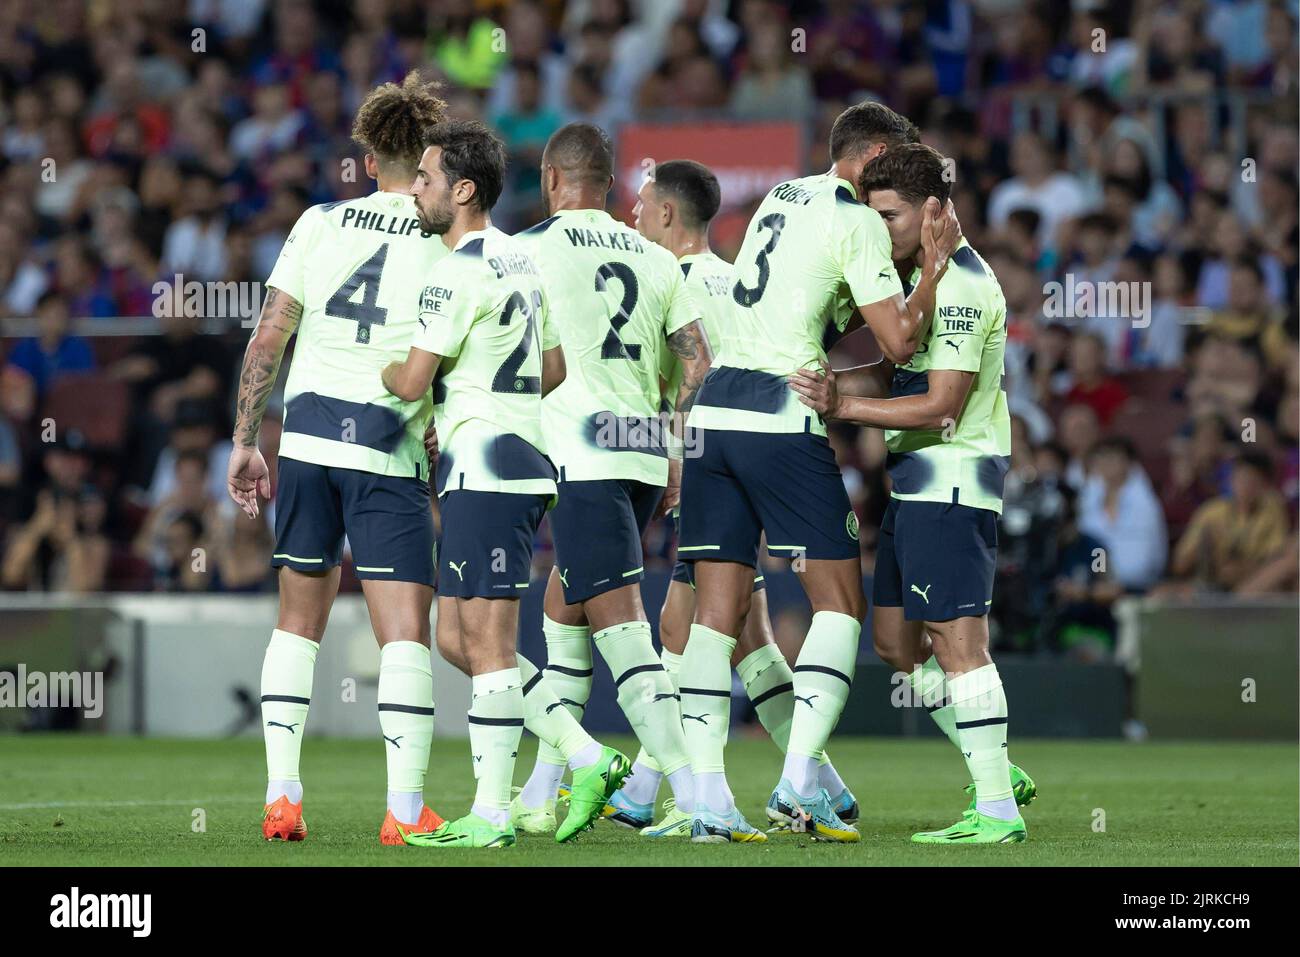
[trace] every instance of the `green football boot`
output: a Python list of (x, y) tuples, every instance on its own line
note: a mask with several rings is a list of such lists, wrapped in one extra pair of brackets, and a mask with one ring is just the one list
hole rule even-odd
[(515, 795), (511, 802), (510, 809), (511, 824), (518, 830), (528, 834), (550, 834), (556, 830), (557, 820), (555, 811), (556, 801), (546, 801), (541, 808), (529, 808), (522, 803), (522, 788), (514, 788)]
[(508, 824), (501, 828), (471, 812), (463, 817), (446, 823), (432, 832), (404, 833), (403, 838), (406, 844), (419, 847), (439, 847), (491, 848), (511, 846), (516, 843), (515, 828)]
[(692, 831), (693, 815), (682, 811), (676, 807), (675, 798), (666, 798), (662, 805), (665, 815), (659, 823), (643, 828), (640, 832), (641, 836), (651, 838), (666, 838), (677, 837), (690, 838)]
[(913, 834), (911, 838), (912, 843), (929, 844), (1004, 844), (1019, 843), (1027, 840), (1027, 829), (1022, 817), (1018, 816), (1014, 821), (1004, 821), (982, 815), (972, 810), (963, 813), (962, 819), (950, 827), (939, 830)]
[(603, 745), (600, 758), (592, 764), (574, 771), (569, 797), (569, 812), (556, 831), (555, 837), (556, 843), (565, 843), (580, 832), (591, 828), (606, 806), (611, 796), (619, 789), (631, 770), (631, 762), (621, 752)]
[[(1035, 783), (1029, 775), (1016, 765), (1010, 763), (1010, 777), (1013, 796), (1018, 806), (1027, 806), (1037, 797), (1037, 791)], [(968, 811), (975, 811), (977, 802), (974, 782), (966, 786), (964, 790), (971, 795)]]

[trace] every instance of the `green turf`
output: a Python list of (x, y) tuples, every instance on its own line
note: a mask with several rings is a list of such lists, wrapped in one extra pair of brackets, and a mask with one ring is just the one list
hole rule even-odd
[[(965, 806), (963, 766), (951, 747), (941, 740), (836, 738), (831, 755), (861, 800), (863, 841), (855, 846), (830, 846), (792, 835), (776, 835), (765, 845), (705, 846), (644, 840), (629, 830), (603, 823), (573, 846), (556, 846), (549, 837), (523, 836), (513, 849), (445, 851), (379, 847), (376, 834), (383, 815), (384, 754), (376, 741), (307, 740), (303, 755), (309, 840), (293, 845), (263, 843), (259, 830), (264, 774), (260, 739), (217, 742), (46, 736), (0, 737), (0, 862), (9, 865), (457, 864), (838, 865), (1016, 864), (1021, 865), (1295, 865), (1297, 861), (1297, 772), (1295, 744), (1182, 744), (1016, 741), (1012, 756), (1035, 777), (1041, 796), (1025, 813), (1030, 842), (1008, 847), (919, 847), (908, 844), (910, 832), (951, 824)], [(729, 779), (744, 812), (756, 825), (781, 766), (778, 754), (765, 738), (737, 738), (728, 746)], [(429, 798), (444, 816), (465, 813), (473, 789), (466, 743), (446, 739), (435, 743)], [(527, 740), (520, 754), (520, 780), (531, 766), (533, 744)], [(196, 807), (206, 812), (206, 833), (191, 829)], [(1105, 831), (1094, 830), (1095, 808), (1105, 812)], [(634, 754), (631, 741), (613, 741)]]

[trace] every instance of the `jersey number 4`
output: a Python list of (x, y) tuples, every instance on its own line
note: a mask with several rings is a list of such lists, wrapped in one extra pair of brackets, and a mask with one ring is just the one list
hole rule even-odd
[(533, 344), (537, 319), (543, 304), (541, 293), (534, 290), (531, 306), (522, 293), (515, 291), (507, 301), (499, 322), (500, 326), (509, 326), (516, 311), (522, 311), (526, 321), (525, 330), (520, 342), (498, 369), (493, 379), (492, 392), (514, 394), (541, 394), (541, 380), (539, 376), (523, 376), (519, 374)]
[(768, 257), (773, 253), (780, 239), (786, 216), (780, 213), (772, 213), (759, 220), (755, 232), (768, 228), (772, 235), (756, 257), (756, 265), (758, 269), (758, 283), (752, 287), (747, 286), (738, 279), (733, 289), (733, 298), (741, 306), (750, 307), (756, 304), (763, 296), (770, 278), (771, 271)]
[[(370, 341), (370, 326), (386, 324), (387, 309), (377, 305), (380, 278), (386, 261), (389, 244), (383, 243), (370, 258), (353, 272), (330, 298), (325, 305), (326, 314), (334, 317), (355, 321), (357, 325), (355, 342), (367, 345)], [(361, 291), (361, 299), (359, 303), (351, 301)]]

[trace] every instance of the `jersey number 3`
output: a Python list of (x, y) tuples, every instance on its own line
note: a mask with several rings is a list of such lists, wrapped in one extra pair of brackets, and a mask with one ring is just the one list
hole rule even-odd
[(751, 288), (747, 286), (738, 279), (733, 289), (733, 298), (740, 306), (753, 307), (763, 296), (770, 278), (771, 269), (768, 258), (774, 251), (780, 239), (786, 216), (780, 213), (772, 213), (759, 220), (755, 232), (768, 228), (772, 235), (756, 257), (758, 272), (757, 284)]
[[(355, 342), (367, 345), (370, 341), (370, 326), (386, 324), (387, 309), (377, 305), (380, 278), (386, 261), (389, 244), (383, 243), (370, 258), (353, 272), (330, 298), (325, 305), (326, 314), (334, 317), (355, 321), (357, 325)], [(362, 291), (360, 303), (351, 301), (358, 291)]]

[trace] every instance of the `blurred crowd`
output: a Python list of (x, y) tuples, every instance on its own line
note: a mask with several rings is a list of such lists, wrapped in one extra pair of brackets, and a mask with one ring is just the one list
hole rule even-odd
[[(696, 119), (791, 120), (806, 130), (811, 171), (825, 168), (829, 124), (847, 104), (877, 97), (917, 121), (925, 140), (954, 161), (956, 206), (966, 235), (995, 270), (1008, 300), (1007, 388), (1015, 421), (994, 615), (1000, 645), (1093, 655), (1114, 643), (1113, 603), (1125, 594), (1295, 592), (1300, 484), (1297, 342), (1297, 3), (1293, 0), (1081, 0), (1024, 4), (1007, 0), (819, 0), (580, 0), (573, 2), (442, 0), (8, 0), (0, 15), (0, 465), (0, 585), (11, 590), (247, 591), (269, 588), (270, 525), (236, 519), (223, 491), (233, 390), (247, 327), (165, 316), (156, 335), (123, 335), (125, 317), (154, 316), (158, 280), (263, 282), (302, 209), (371, 190), (349, 135), (352, 112), (368, 90), (417, 66), (443, 78), (453, 113), (488, 120), (506, 140), (512, 166), (496, 222), (511, 230), (541, 219), (536, 174), (541, 145), (565, 121), (590, 120), (615, 133), (627, 121)], [(832, 435), (862, 527), (866, 573), (888, 491), (881, 433), (836, 427)], [(1134, 283), (1132, 299), (1080, 305), (1076, 290)], [(667, 568), (673, 549), (666, 524), (648, 533), (649, 563)], [(279, 446), (274, 407), (263, 431), (267, 453)]]

